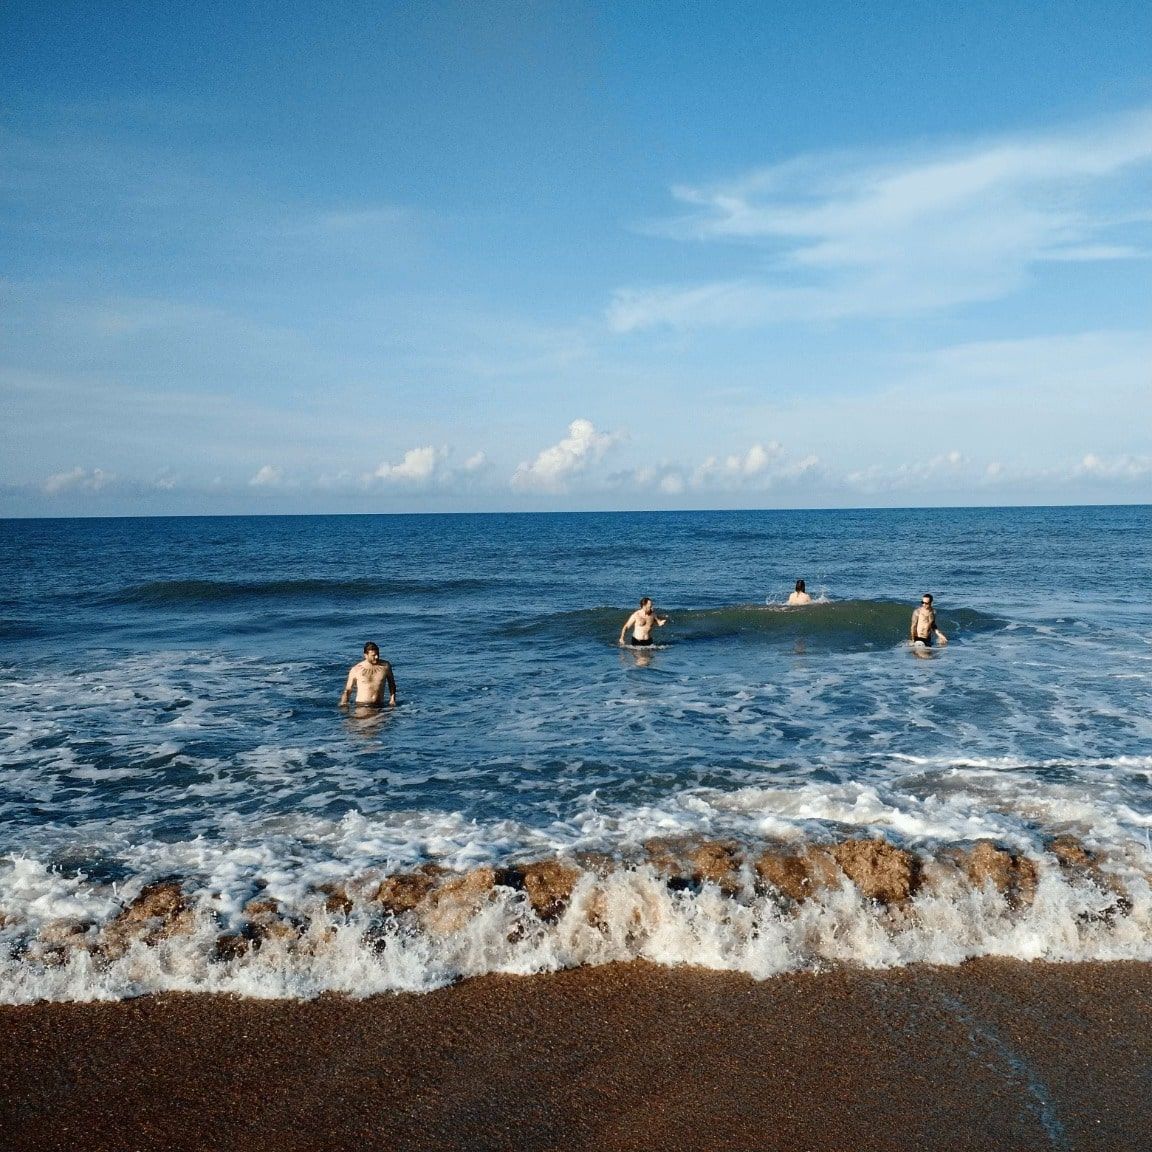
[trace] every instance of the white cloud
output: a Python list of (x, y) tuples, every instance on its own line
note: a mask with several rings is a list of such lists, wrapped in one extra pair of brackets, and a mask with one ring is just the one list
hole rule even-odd
[(1126, 455), (1115, 457), (1103, 458), (1093, 453), (1087, 453), (1072, 471), (1072, 476), (1095, 478), (1107, 480), (1135, 481), (1152, 477), (1152, 457), (1135, 457)]
[(1107, 484), (1116, 495), (1127, 494), (1152, 480), (1152, 456), (1124, 455), (1105, 457), (1089, 453), (1078, 459), (1066, 459), (1043, 466), (1023, 460), (1008, 464), (998, 459), (981, 464), (953, 454), (889, 465), (875, 465), (847, 472), (839, 481), (848, 488), (869, 496), (905, 494), (911, 497), (922, 497), (927, 493), (950, 491), (954, 493), (984, 491), (1047, 493), (1050, 498), (1073, 491), (1090, 492), (1083, 484)]
[(447, 447), (422, 446), (406, 451), (401, 461), (395, 465), (386, 461), (362, 479), (366, 486), (381, 483), (415, 489), (439, 488), (447, 489), (457, 485), (472, 486), (490, 466), (484, 451), (478, 451), (469, 456), (459, 468), (451, 464), (452, 451)]
[(55, 474), (47, 479), (42, 486), (44, 492), (50, 495), (79, 490), (98, 491), (104, 488), (116, 479), (115, 475), (99, 468), (87, 470), (78, 466), (68, 471)]
[(425, 484), (431, 481), (442, 471), (448, 455), (447, 449), (425, 446), (408, 450), (399, 464), (382, 463), (373, 474), (374, 478), (388, 482), (397, 482), (411, 484)]
[[(916, 313), (1000, 298), (1022, 286), (1032, 266), (1045, 261), (1101, 261), (1147, 255), (1138, 240), (1148, 220), (1117, 205), (1139, 200), (1140, 190), (1123, 184), (1152, 170), (1152, 109), (1141, 109), (1106, 122), (1041, 136), (982, 141), (909, 156), (814, 155), (762, 169), (726, 185), (674, 188), (673, 194), (691, 210), (661, 229), (677, 239), (747, 245), (757, 273), (703, 284), (626, 288), (618, 291), (608, 312), (609, 323), (620, 332), (653, 326), (750, 325), (788, 320)], [(771, 271), (761, 273), (767, 251)]]
[(800, 460), (791, 460), (780, 443), (772, 441), (767, 444), (755, 443), (744, 453), (731, 454), (722, 459), (710, 457), (692, 471), (690, 486), (694, 489), (736, 489), (745, 487), (767, 488), (778, 482), (795, 479), (815, 469), (820, 462), (815, 455), (809, 455)]
[(656, 492), (672, 496), (693, 493), (734, 493), (750, 491), (767, 491), (776, 486), (811, 477), (819, 470), (820, 460), (814, 453), (797, 459), (792, 458), (779, 443), (772, 441), (767, 444), (757, 443), (744, 451), (729, 454), (723, 457), (710, 456), (697, 465), (667, 462), (657, 466), (646, 466), (616, 474), (612, 479), (614, 488)]
[(248, 482), (251, 487), (279, 487), (283, 482), (284, 476), (281, 468), (271, 465), (264, 465), (258, 471)]
[(728, 470), (744, 476), (755, 476), (764, 472), (772, 461), (778, 458), (782, 452), (781, 446), (774, 441), (766, 448), (758, 443), (753, 445), (743, 456), (728, 456), (726, 466)]
[(541, 451), (533, 462), (520, 464), (510, 481), (514, 488), (555, 492), (562, 491), (569, 479), (586, 471), (590, 465), (602, 458), (606, 452), (618, 439), (617, 435), (597, 431), (590, 420), (579, 418), (570, 423), (567, 436), (558, 443)]

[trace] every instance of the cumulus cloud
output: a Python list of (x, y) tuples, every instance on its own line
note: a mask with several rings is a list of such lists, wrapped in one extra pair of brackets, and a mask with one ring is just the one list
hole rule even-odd
[[(1007, 137), (900, 155), (809, 155), (756, 171), (726, 184), (673, 188), (673, 196), (688, 208), (682, 216), (658, 226), (665, 235), (689, 242), (742, 244), (749, 254), (750, 273), (709, 283), (622, 288), (607, 313), (610, 324), (620, 332), (654, 326), (747, 325), (795, 320), (915, 313), (1000, 298), (1022, 286), (1031, 267), (1045, 261), (1106, 261), (1146, 255), (1140, 240), (1149, 218), (1130, 207), (1141, 202), (1139, 182), (1152, 170), (1152, 109), (1142, 109), (1099, 123), (1041, 135)], [(770, 272), (761, 272), (768, 252)]]
[(775, 483), (794, 480), (810, 473), (818, 467), (819, 459), (814, 453), (799, 459), (792, 459), (779, 442), (772, 441), (767, 444), (755, 443), (745, 453), (731, 454), (723, 458), (709, 457), (693, 472), (690, 484), (695, 489), (715, 488), (724, 489), (770, 487)]
[(384, 462), (373, 473), (374, 478), (388, 482), (396, 482), (414, 484), (428, 483), (436, 477), (438, 471), (442, 471), (448, 455), (447, 449), (424, 446), (408, 450), (399, 464)]
[(597, 431), (590, 420), (579, 418), (570, 423), (567, 436), (558, 443), (541, 451), (532, 463), (522, 463), (516, 470), (511, 481), (512, 487), (524, 490), (563, 491), (568, 481), (579, 474), (586, 472), (591, 465), (601, 459), (607, 451), (618, 439), (617, 435)]
[(1092, 453), (1087, 453), (1073, 470), (1073, 476), (1111, 480), (1131, 481), (1152, 478), (1152, 457), (1123, 455), (1116, 457), (1105, 458)]
[(371, 473), (362, 478), (366, 486), (382, 484), (413, 489), (448, 488), (461, 483), (471, 484), (489, 468), (488, 459), (482, 450), (470, 455), (458, 468), (451, 463), (452, 451), (448, 447), (421, 446), (407, 450), (399, 463), (383, 462)]
[(653, 491), (668, 496), (708, 492), (715, 494), (748, 491), (766, 491), (776, 486), (812, 477), (819, 469), (821, 460), (813, 453), (799, 458), (793, 457), (776, 440), (765, 444), (757, 442), (744, 451), (721, 456), (710, 456), (698, 464), (665, 462), (657, 466), (646, 466), (617, 474), (611, 479), (615, 487)]
[(766, 447), (756, 442), (743, 456), (731, 455), (726, 459), (725, 466), (728, 471), (743, 476), (754, 476), (762, 474), (774, 460), (778, 459), (783, 451), (779, 443), (773, 441)]
[(283, 484), (284, 478), (282, 469), (273, 465), (264, 465), (247, 481), (251, 487), (277, 487)]
[(70, 491), (100, 491), (116, 479), (115, 475), (99, 468), (88, 470), (78, 466), (68, 471), (55, 474), (49, 477), (42, 486), (44, 493), (52, 495)]

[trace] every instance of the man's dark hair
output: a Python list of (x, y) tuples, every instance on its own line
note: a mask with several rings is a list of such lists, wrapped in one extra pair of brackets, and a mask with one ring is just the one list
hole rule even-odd
[(373, 650), (378, 656), (380, 654), (380, 650), (378, 646), (375, 642), (369, 641), (364, 644), (363, 650), (365, 654)]
[(797, 579), (795, 586), (795, 591), (800, 592), (805, 592), (806, 590), (805, 581), (802, 579)]

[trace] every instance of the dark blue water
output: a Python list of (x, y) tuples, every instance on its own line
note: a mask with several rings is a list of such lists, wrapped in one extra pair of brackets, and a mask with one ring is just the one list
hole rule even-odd
[[(1024, 845), (1063, 826), (1112, 847), (1140, 842), (1152, 821), (1152, 510), (1113, 508), (3, 521), (0, 530), (0, 853), (33, 861), (53, 875), (123, 879), (192, 869), (218, 890), (281, 873), (298, 883), (371, 865), (389, 870), (431, 860), (453, 866), (583, 848), (622, 854), (654, 835), (880, 834), (910, 844), (993, 835)], [(362, 716), (335, 707), (347, 671), (368, 639), (377, 641), (399, 680), (399, 707)], [(618, 629), (643, 593), (671, 618), (651, 653), (619, 649)], [(910, 613), (924, 590), (933, 592), (948, 646), (918, 660), (905, 645)], [(804, 609), (781, 608), (798, 576), (818, 601)]]

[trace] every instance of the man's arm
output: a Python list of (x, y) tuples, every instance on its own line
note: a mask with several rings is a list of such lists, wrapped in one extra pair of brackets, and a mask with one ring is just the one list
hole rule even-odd
[(350, 671), (347, 678), (346, 684), (340, 698), (339, 705), (344, 706), (348, 704), (351, 693), (357, 682), (357, 678), (356, 673), (357, 669), (355, 665)]
[(637, 612), (633, 612), (628, 618), (624, 624), (621, 630), (618, 643), (624, 644), (627, 631), (634, 623), (638, 614)]
[(389, 662), (385, 662), (385, 677), (388, 687), (390, 696), (389, 701), (389, 705), (395, 705), (396, 701), (396, 684), (392, 667)]
[(916, 608), (912, 613), (909, 632), (909, 638), (910, 642), (914, 642), (916, 638), (916, 627), (920, 609)]

